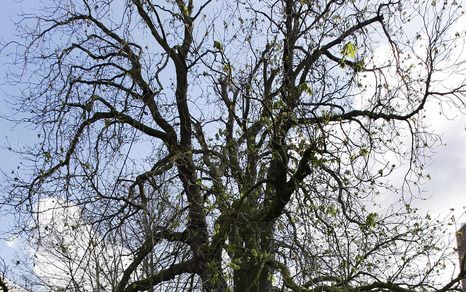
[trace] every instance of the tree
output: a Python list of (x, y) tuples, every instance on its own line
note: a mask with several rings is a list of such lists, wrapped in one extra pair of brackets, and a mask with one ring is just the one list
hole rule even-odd
[[(47, 1), (35, 15), (26, 15), (20, 25), (21, 42), (14, 43), (18, 58), (13, 75), (23, 90), (15, 104), (18, 121), (35, 127), (40, 143), (23, 150), (25, 170), (11, 176), (9, 193), (3, 204), (15, 210), (22, 224), (22, 234), (59, 263), (54, 278), (37, 272), (37, 287), (60, 291), (340, 291), (453, 291), (466, 272), (462, 270), (446, 282), (439, 275), (455, 256), (441, 230), (443, 224), (419, 213), (410, 203), (428, 174), (424, 172), (425, 159), (439, 138), (425, 126), (426, 108), (432, 101), (464, 108), (465, 81), (450, 77), (464, 70), (464, 60), (451, 60), (462, 40), (454, 25), (461, 14), (461, 6), (454, 1), (311, 1), (275, 0), (271, 1), (109, 0)], [(392, 205), (382, 205), (382, 196), (394, 199)]]
[(10, 291), (9, 286), (7, 283), (7, 279), (6, 279), (5, 275), (7, 271), (7, 267), (4, 260), (2, 259), (0, 259), (2, 270), (1, 268), (0, 283), (0, 287), (2, 292), (6, 292)]

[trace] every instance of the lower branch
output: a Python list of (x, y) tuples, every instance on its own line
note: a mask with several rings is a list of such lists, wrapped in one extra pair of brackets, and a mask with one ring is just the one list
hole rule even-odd
[(166, 281), (173, 280), (175, 277), (184, 273), (196, 273), (197, 269), (196, 261), (192, 259), (185, 262), (180, 262), (182, 263), (175, 264), (164, 270), (162, 270), (155, 274), (147, 278), (142, 280), (136, 281), (128, 285), (128, 287), (123, 291), (126, 292), (147, 291), (156, 285)]

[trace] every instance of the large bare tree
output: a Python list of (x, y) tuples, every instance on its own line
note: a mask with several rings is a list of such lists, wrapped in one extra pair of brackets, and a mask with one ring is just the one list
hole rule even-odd
[(424, 171), (425, 159), (438, 139), (425, 125), (426, 106), (432, 103), (449, 104), (464, 110), (465, 81), (454, 77), (464, 72), (464, 60), (453, 58), (464, 37), (454, 30), (462, 6), (454, 1), (265, 0), (261, 1), (185, 0), (48, 0), (32, 14), (23, 15), (18, 40), (3, 49), (15, 48), (16, 58), (10, 78), (22, 91), (13, 103), (18, 121), (34, 127), (40, 141), (28, 149), (18, 149), (24, 156), (23, 168), (10, 177), (8, 195), (3, 197), (3, 205), (16, 213), (21, 233), (36, 249), (35, 265), (50, 263), (46, 270), (32, 267), (31, 289), (57, 291), (404, 291), (454, 291), (466, 273), (463, 269), (445, 280), (440, 274), (454, 257), (441, 228), (443, 223), (417, 213), (410, 200), (419, 194), (419, 183), (429, 175)]

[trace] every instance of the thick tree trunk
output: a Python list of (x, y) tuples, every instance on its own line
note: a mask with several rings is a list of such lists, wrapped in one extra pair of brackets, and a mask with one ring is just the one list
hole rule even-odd
[(272, 288), (272, 278), (271, 269), (266, 262), (266, 258), (272, 254), (273, 223), (250, 224), (239, 227), (236, 243), (238, 247), (234, 261), (237, 265), (233, 276), (234, 288), (234, 292), (269, 292)]

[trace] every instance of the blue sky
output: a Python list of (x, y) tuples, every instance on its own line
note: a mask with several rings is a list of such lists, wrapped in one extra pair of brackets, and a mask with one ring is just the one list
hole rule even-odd
[[(23, 130), (16, 127), (11, 123), (0, 117), (0, 159), (1, 170), (4, 172), (9, 172), (16, 167), (19, 162), (18, 157), (14, 155), (6, 148), (6, 144), (9, 143), (15, 144), (27, 141), (28, 135), (24, 135)], [(15, 27), (13, 22), (17, 14), (19, 5), (18, 1), (10, 0), (2, 0), (2, 9), (0, 9), (0, 40), (2, 43), (12, 38), (15, 32)], [(8, 106), (8, 98), (7, 94), (13, 92), (15, 88), (8, 88), (3, 85), (3, 79), (6, 67), (5, 64), (8, 60), (8, 58), (3, 51), (0, 53), (1, 69), (1, 76), (2, 78), (0, 90), (0, 115), (9, 115)], [(11, 241), (9, 245), (5, 240), (0, 240), (0, 257), (1, 257), (8, 261), (14, 260), (14, 250)], [(11, 217), (3, 215), (1, 219), (0, 232), (5, 231), (12, 222)], [(22, 135), (17, 135), (17, 132), (22, 132)]]

